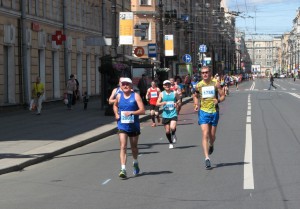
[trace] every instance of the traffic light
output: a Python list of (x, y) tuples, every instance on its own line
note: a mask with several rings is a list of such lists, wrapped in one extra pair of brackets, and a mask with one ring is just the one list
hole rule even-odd
[(202, 66), (202, 64), (200, 63), (198, 63), (198, 68), (201, 68)]

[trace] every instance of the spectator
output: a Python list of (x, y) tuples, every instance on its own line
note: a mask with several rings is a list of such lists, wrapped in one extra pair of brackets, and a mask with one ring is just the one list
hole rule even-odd
[(37, 113), (35, 114), (39, 115), (41, 114), (42, 104), (44, 92), (44, 84), (40, 82), (40, 77), (37, 77), (33, 87), (32, 93), (33, 99), (34, 97), (34, 102), (37, 108)]
[(73, 109), (71, 108), (73, 103), (73, 94), (74, 94), (76, 90), (77, 84), (75, 80), (75, 78), (73, 74), (72, 75), (71, 73), (70, 78), (67, 83), (67, 88), (68, 102), (68, 106), (67, 104), (68, 110), (69, 110)]
[(191, 79), (190, 74), (188, 74), (185, 76), (184, 83), (185, 95), (186, 97), (191, 95), (190, 94), (189, 88), (191, 83)]
[(147, 104), (146, 95), (148, 88), (147, 79), (145, 74), (143, 74), (141, 79), (140, 79), (138, 83), (138, 87), (140, 91), (140, 95), (145, 106)]

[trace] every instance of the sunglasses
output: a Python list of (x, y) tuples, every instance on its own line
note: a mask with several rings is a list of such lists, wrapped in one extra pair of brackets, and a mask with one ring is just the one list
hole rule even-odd
[(122, 82), (121, 85), (124, 86), (130, 86), (130, 83), (126, 82)]
[(201, 74), (208, 74), (210, 72), (208, 71), (203, 71), (205, 72), (201, 72)]

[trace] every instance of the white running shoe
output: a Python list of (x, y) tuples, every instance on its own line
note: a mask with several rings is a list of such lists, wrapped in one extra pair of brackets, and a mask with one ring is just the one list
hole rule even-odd
[(172, 140), (173, 144), (176, 144), (177, 140), (176, 134), (175, 136), (174, 134), (172, 138), (174, 138)]
[(173, 144), (169, 144), (169, 149), (173, 149), (174, 148)]

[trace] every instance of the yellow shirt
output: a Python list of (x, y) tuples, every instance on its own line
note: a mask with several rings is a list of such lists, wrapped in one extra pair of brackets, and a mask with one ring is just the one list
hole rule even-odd
[(196, 89), (199, 93), (200, 94), (200, 98), (201, 110), (208, 113), (213, 113), (218, 111), (218, 106), (214, 104), (214, 99), (217, 98), (218, 92), (218, 90), (216, 86), (217, 82), (212, 80), (211, 79), (210, 83), (205, 83), (203, 79), (202, 81), (201, 81), (197, 84)]
[(40, 84), (34, 83), (33, 90), (33, 95), (34, 97), (38, 97), (37, 93), (40, 93), (40, 95), (44, 93), (44, 87), (43, 83), (38, 83)]

